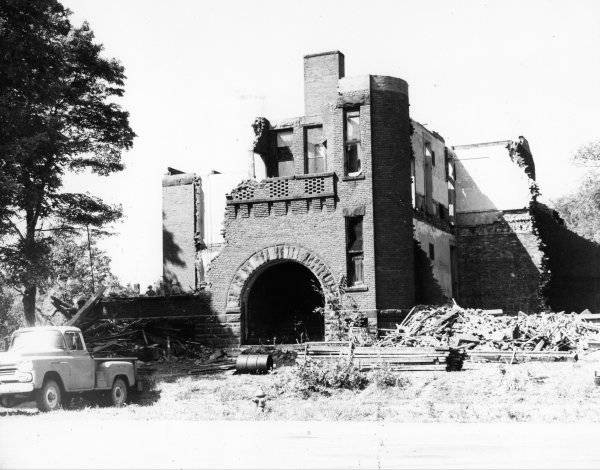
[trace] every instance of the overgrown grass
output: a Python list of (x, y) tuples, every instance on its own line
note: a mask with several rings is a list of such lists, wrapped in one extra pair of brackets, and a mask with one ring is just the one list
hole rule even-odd
[(351, 360), (344, 358), (334, 362), (324, 362), (312, 360), (306, 360), (295, 366), (285, 369), (277, 375), (273, 385), (279, 394), (296, 394), (306, 399), (313, 394), (329, 395), (336, 389), (363, 390), (369, 382), (367, 375), (356, 367)]
[[(501, 367), (496, 364), (469, 365), (461, 372), (395, 372), (383, 369), (367, 375), (368, 384), (361, 373), (360, 386), (353, 388), (339, 386), (344, 380), (312, 377), (320, 390), (306, 394), (294, 389), (292, 385), (282, 388), (281, 382), (299, 373), (291, 367), (285, 367), (263, 376), (222, 374), (203, 376), (188, 376), (157, 381), (155, 397), (120, 409), (99, 407), (89, 404), (74, 410), (67, 410), (30, 417), (22, 414), (35, 414), (34, 410), (0, 410), (0, 419), (85, 419), (91, 416), (109, 419), (164, 419), (197, 420), (228, 419), (239, 420), (376, 420), (406, 422), (457, 422), (558, 421), (563, 422), (600, 421), (600, 388), (594, 384), (594, 370), (600, 369), (600, 363), (531, 363)], [(261, 390), (267, 394), (267, 405), (264, 412), (260, 411), (252, 400)], [(324, 386), (325, 381), (336, 386)]]

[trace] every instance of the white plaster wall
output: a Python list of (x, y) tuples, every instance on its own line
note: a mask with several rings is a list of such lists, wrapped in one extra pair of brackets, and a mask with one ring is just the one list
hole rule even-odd
[(506, 146), (508, 141), (494, 144), (478, 144), (469, 148), (455, 147), (456, 158), (456, 188), (457, 212), (466, 212), (520, 209), (528, 207), (530, 199), (529, 180), (523, 169), (517, 166), (510, 158)]
[(414, 237), (421, 245), (422, 250), (428, 255), (429, 245), (430, 243), (434, 245), (435, 259), (431, 261), (433, 274), (435, 278), (439, 283), (442, 290), (448, 298), (452, 297), (452, 283), (450, 245), (455, 245), (455, 240), (454, 236), (417, 219), (413, 219), (414, 227)]
[(411, 139), (415, 161), (415, 174), (416, 192), (424, 196), (425, 195), (424, 178), (424, 155), (425, 143), (428, 142), (431, 146), (432, 151), (435, 152), (435, 156), (436, 164), (432, 168), (433, 189), (432, 194), (434, 201), (441, 203), (447, 207), (448, 205), (448, 186), (446, 178), (445, 159), (445, 144), (431, 133), (423, 126), (416, 121), (412, 121), (414, 129)]

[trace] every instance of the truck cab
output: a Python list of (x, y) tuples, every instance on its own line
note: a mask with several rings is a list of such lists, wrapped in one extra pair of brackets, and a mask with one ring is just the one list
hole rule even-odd
[(0, 354), (0, 400), (3, 405), (34, 399), (41, 411), (50, 411), (60, 407), (72, 394), (93, 393), (97, 397), (116, 406), (122, 406), (126, 401), (129, 389), (137, 385), (136, 358), (94, 358), (87, 349), (80, 329), (75, 327), (45, 326), (18, 329), (11, 337), (8, 351)]

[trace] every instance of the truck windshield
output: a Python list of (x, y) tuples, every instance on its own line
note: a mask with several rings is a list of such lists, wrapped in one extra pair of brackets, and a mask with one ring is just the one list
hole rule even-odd
[(15, 333), (12, 339), (9, 351), (44, 351), (54, 349), (65, 349), (65, 345), (63, 337), (59, 331), (53, 330), (46, 330), (42, 331), (24, 331)]

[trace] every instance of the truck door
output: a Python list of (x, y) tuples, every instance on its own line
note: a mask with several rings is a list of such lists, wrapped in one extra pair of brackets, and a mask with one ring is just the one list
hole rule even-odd
[(81, 390), (93, 389), (95, 380), (95, 362), (84, 347), (80, 332), (75, 331), (69, 331), (64, 333), (70, 353), (71, 371), (71, 381), (74, 389)]

